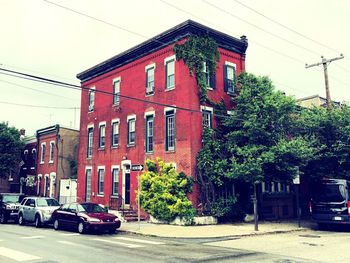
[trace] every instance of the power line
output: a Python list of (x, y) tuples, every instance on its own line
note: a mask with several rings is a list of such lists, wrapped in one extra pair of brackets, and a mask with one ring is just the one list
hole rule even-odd
[(0, 101), (1, 104), (4, 104), (18, 106), (28, 107), (39, 108), (43, 108), (60, 109), (69, 109), (67, 110), (75, 109), (73, 110), (77, 109), (80, 109), (80, 107), (64, 107), (48, 106), (44, 106), (34, 105), (26, 104), (12, 103), (4, 101)]
[(11, 85), (20, 87), (26, 89), (34, 91), (45, 94), (51, 95), (56, 97), (60, 97), (71, 100), (75, 100), (74, 99), (60, 95), (44, 91), (28, 87), (26, 87), (26, 86), (15, 83), (8, 81), (0, 79), (0, 82), (3, 82)]
[(268, 34), (274, 36), (274, 37), (286, 42), (297, 47), (315, 55), (319, 56), (320, 54), (314, 51), (296, 43), (289, 40), (271, 32), (266, 30), (265, 29), (250, 22), (233, 14), (230, 12), (218, 6), (211, 3), (206, 0), (201, 0), (205, 3), (224, 13), (233, 17), (239, 20)]
[(342, 53), (341, 52), (320, 42), (309, 37), (287, 26), (281, 23), (276, 20), (269, 17), (247, 5), (238, 0), (232, 0), (235, 2), (241, 5), (255, 13), (276, 24), (298, 35), (310, 41), (326, 48), (335, 52), (340, 53)]

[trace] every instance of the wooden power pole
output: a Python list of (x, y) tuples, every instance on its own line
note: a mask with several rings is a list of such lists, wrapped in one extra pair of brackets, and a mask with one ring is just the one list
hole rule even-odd
[(340, 56), (335, 58), (329, 59), (328, 60), (322, 56), (321, 57), (322, 61), (311, 65), (305, 64), (305, 68), (308, 68), (321, 65), (322, 64), (324, 69), (324, 73), (325, 83), (326, 94), (327, 108), (330, 109), (331, 107), (331, 102), (329, 86), (328, 75), (327, 67), (331, 62), (337, 60), (342, 59), (344, 58), (343, 54), (340, 54)]

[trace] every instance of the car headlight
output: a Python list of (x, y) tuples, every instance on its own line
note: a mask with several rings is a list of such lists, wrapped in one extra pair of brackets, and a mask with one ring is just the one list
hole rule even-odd
[(119, 221), (119, 218), (115, 218), (114, 221), (117, 222)]
[(88, 221), (91, 222), (99, 222), (102, 220), (95, 218), (88, 218)]
[(6, 205), (6, 209), (11, 209), (11, 206), (10, 205)]

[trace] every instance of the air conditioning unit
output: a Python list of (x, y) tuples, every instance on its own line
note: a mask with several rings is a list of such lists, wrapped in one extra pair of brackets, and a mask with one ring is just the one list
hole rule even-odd
[(147, 86), (146, 89), (146, 94), (150, 94), (154, 92), (154, 87), (152, 86)]

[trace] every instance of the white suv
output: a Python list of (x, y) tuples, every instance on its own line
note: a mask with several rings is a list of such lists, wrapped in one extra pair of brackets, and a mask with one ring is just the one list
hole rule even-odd
[(57, 200), (53, 198), (43, 197), (27, 197), (22, 200), (18, 213), (18, 223), (23, 226), (27, 222), (35, 222), (35, 227), (39, 227), (45, 224), (51, 223), (51, 216), (52, 212), (60, 207), (60, 206)]

